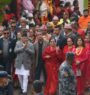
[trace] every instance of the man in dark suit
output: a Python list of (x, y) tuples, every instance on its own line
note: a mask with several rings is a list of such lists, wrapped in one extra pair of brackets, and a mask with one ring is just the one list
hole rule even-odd
[(19, 29), (17, 28), (16, 23), (17, 22), (13, 22), (11, 23), (10, 34), (10, 39), (16, 40), (17, 38), (17, 33)]
[(9, 31), (10, 30), (7, 29), (3, 30), (3, 35), (4, 37), (0, 39), (0, 64), (4, 66), (4, 70), (8, 72), (7, 73), (11, 75), (11, 64), (15, 56), (14, 52), (15, 42), (15, 41), (10, 39), (9, 36)]
[(43, 39), (42, 35), (42, 31), (40, 31), (36, 33), (37, 37), (37, 41), (34, 43), (35, 55), (35, 68), (36, 66), (35, 75), (35, 80), (40, 80), (41, 74), (42, 72), (46, 81), (46, 75), (44, 63), (42, 57), (42, 53), (44, 49), (48, 46), (48, 42)]
[(54, 31), (53, 36), (55, 39), (57, 43), (57, 47), (58, 45), (62, 50), (63, 48), (66, 44), (66, 38), (64, 34), (64, 31), (60, 28), (62, 27), (57, 27), (53, 29), (55, 30)]

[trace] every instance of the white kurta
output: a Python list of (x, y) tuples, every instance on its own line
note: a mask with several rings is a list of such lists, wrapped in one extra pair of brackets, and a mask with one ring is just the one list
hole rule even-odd
[(15, 74), (20, 75), (28, 75), (29, 76), (30, 75), (30, 71), (25, 69), (23, 63), (20, 69), (16, 68), (15, 73)]

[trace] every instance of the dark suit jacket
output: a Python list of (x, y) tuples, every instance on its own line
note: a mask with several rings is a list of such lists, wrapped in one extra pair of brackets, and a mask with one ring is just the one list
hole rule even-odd
[[(38, 42), (36, 42), (34, 43), (35, 55), (35, 64), (37, 68), (38, 62), (38, 55), (39, 51), (38, 50), (39, 46)], [(42, 52), (49, 44), (47, 41), (43, 41)]]
[(30, 70), (31, 68), (32, 61), (32, 57), (34, 54), (34, 48), (33, 44), (28, 41), (28, 44), (26, 48), (24, 48), (22, 41), (17, 41), (15, 48), (15, 50), (14, 50), (17, 55), (16, 59), (15, 60), (15, 68), (16, 68), (20, 69), (22, 65), (23, 64), (26, 70)]
[[(13, 40), (9, 39), (8, 54), (7, 59), (9, 60), (7, 61), (12, 61), (15, 57), (14, 50), (16, 41), (15, 43), (15, 40)], [(3, 50), (3, 38), (1, 38), (0, 41), (0, 63), (3, 59), (4, 61)]]
[(58, 40), (57, 41), (57, 46), (59, 46), (62, 50), (63, 48), (66, 44), (67, 42), (65, 36), (61, 35), (60, 35)]

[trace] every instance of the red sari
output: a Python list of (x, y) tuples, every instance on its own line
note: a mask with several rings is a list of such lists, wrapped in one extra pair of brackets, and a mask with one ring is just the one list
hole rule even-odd
[[(43, 59), (45, 62), (45, 66), (47, 77), (46, 83), (44, 91), (44, 95), (52, 95), (56, 93), (58, 85), (58, 74), (59, 68), (61, 61), (61, 51), (58, 51), (58, 53), (56, 53), (56, 48), (52, 48), (51, 46), (48, 46), (43, 53)], [(51, 56), (49, 57), (51, 58), (46, 58), (47, 55)]]
[(87, 62), (88, 58), (87, 53), (86, 54), (87, 49), (85, 48), (83, 48), (79, 50), (76, 48), (76, 50), (75, 54), (76, 52), (75, 61), (79, 61), (81, 63), (77, 64), (75, 62), (76, 68), (75, 73), (76, 71), (77, 85), (77, 95), (84, 95), (85, 85), (86, 79), (85, 75), (86, 77), (85, 73), (86, 75), (86, 68), (88, 61)]
[(80, 36), (84, 39), (85, 37), (85, 31), (84, 30), (79, 28), (77, 31)]
[(89, 42), (85, 44), (87, 49), (88, 62), (87, 66), (86, 77), (86, 87), (90, 87), (90, 42)]
[(67, 52), (75, 52), (75, 46), (73, 45), (70, 49), (68, 46), (69, 45), (64, 46), (63, 53), (64, 58), (63, 56), (64, 60), (65, 60), (65, 56)]

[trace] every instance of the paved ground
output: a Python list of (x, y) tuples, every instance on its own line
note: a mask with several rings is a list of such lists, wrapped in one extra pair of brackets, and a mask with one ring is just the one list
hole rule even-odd
[[(22, 94), (19, 94), (19, 90), (15, 90), (14, 93), (14, 95), (20, 95)], [(28, 90), (28, 95), (32, 95), (30, 90), (29, 92)]]
[[(29, 85), (28, 90), (28, 95), (33, 95), (32, 92), (33, 92), (32, 87), (33, 86)], [(15, 88), (14, 91), (14, 95), (20, 95), (19, 90), (19, 88)]]

